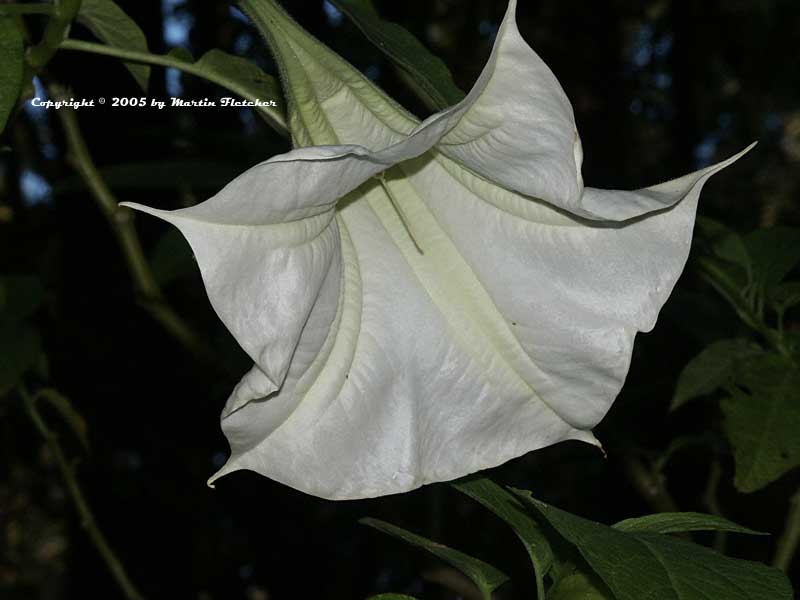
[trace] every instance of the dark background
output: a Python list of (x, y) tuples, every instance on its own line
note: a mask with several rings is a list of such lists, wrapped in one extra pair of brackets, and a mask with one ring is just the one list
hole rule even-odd
[[(100, 524), (144, 595), (150, 598), (246, 599), (362, 598), (383, 591), (404, 592), (432, 599), (459, 597), (429, 579), (442, 576), (441, 565), (417, 551), (356, 523), (363, 516), (377, 516), (481, 557), (513, 576), (499, 598), (533, 597), (533, 578), (522, 546), (497, 518), (443, 484), (401, 496), (354, 502), (332, 502), (310, 497), (247, 471), (226, 476), (212, 491), (204, 483), (226, 458), (228, 447), (218, 425), (221, 406), (249, 362), (212, 313), (188, 250), (156, 219), (140, 219), (137, 226), (145, 246), (153, 254), (168, 299), (221, 355), (219, 373), (194, 360), (138, 306), (117, 244), (96, 206), (64, 160), (64, 142), (53, 113), (26, 107), (14, 118), (0, 145), (14, 148), (0, 153), (0, 272), (37, 274), (46, 284), (47, 302), (36, 318), (50, 365), (49, 383), (68, 396), (87, 421), (92, 453), (81, 458), (79, 478)], [(758, 139), (760, 146), (746, 158), (711, 180), (703, 193), (700, 211), (744, 232), (778, 223), (798, 225), (800, 172), (800, 4), (795, 0), (521, 0), (518, 18), (523, 35), (557, 75), (573, 104), (585, 151), (584, 180), (593, 187), (631, 188), (652, 184), (720, 160)], [(560, 507), (606, 523), (654, 510), (632, 485), (627, 468), (632, 460), (651, 461), (677, 436), (716, 434), (719, 418), (713, 403), (699, 402), (671, 415), (667, 410), (679, 369), (708, 342), (741, 328), (730, 309), (698, 277), (691, 262), (653, 332), (638, 338), (628, 384), (597, 432), (609, 456), (581, 444), (566, 443), (524, 456), (494, 471), (497, 481), (526, 488)], [(240, 171), (289, 147), (248, 109), (113, 109), (107, 105), (78, 113), (89, 147), (119, 199), (172, 208), (207, 198)], [(12, 393), (0, 401), (0, 522), (4, 536), (0, 544), (0, 594), (13, 598), (119, 597), (118, 591), (75, 516), (54, 464)], [(375, 0), (382, 15), (406, 26), (449, 65), (459, 86), (467, 91), (482, 68), (505, 8), (505, 0)], [(224, 3), (196, 0), (120, 1), (145, 32), (153, 53), (184, 45), (196, 55), (215, 47), (252, 58), (274, 73), (268, 53), (258, 34)], [(682, 510), (708, 510), (703, 497), (712, 462), (724, 472), (719, 496), (728, 517), (756, 529), (778, 532), (797, 477), (792, 474), (752, 495), (737, 494), (731, 484), (732, 463), (726, 450), (691, 446), (676, 453), (666, 468), (667, 485)], [(402, 86), (386, 59), (343, 17), (320, 1), (284, 3), (300, 22), (421, 117), (426, 111)], [(48, 67), (50, 79), (72, 86), (76, 98), (142, 95), (127, 71), (113, 59), (63, 52)], [(149, 97), (213, 98), (222, 92), (207, 82), (153, 68)], [(732, 538), (728, 553), (767, 562), (775, 540)], [(82, 454), (64, 434), (70, 457)], [(72, 36), (92, 38), (76, 25)]]

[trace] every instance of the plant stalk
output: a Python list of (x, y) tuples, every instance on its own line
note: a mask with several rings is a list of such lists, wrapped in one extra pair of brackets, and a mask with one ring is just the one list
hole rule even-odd
[(628, 456), (625, 460), (625, 470), (629, 480), (640, 495), (655, 512), (678, 512), (678, 506), (665, 486), (661, 474), (647, 469), (640, 459)]
[[(235, 81), (227, 78), (224, 74), (215, 72), (199, 67), (194, 63), (186, 61), (167, 55), (160, 55), (117, 48), (102, 44), (70, 39), (61, 41), (59, 49), (85, 52), (117, 58), (130, 62), (153, 65), (169, 68), (174, 68), (191, 75), (197, 76), (227, 89), (245, 99), (253, 102), (264, 99), (257, 97)], [(287, 136), (288, 128), (285, 116), (281, 110), (275, 107), (261, 105), (256, 108), (274, 130), (284, 136)]]
[(800, 538), (800, 489), (791, 498), (788, 512), (786, 517), (784, 529), (777, 542), (776, 551), (772, 565), (787, 573), (794, 557)]
[(27, 62), (34, 71), (39, 71), (49, 62), (58, 49), (60, 44), (68, 34), (71, 23), (77, 16), (80, 10), (81, 0), (60, 0), (54, 4), (51, 16), (46, 26), (40, 42), (27, 50)]
[(143, 596), (138, 591), (128, 575), (123, 565), (110, 546), (106, 538), (100, 529), (75, 476), (74, 468), (70, 465), (58, 441), (56, 434), (51, 431), (36, 408), (36, 398), (28, 393), (24, 388), (20, 387), (20, 391), (27, 411), (36, 429), (48, 446), (55, 459), (67, 489), (70, 498), (80, 518), (81, 526), (85, 530), (106, 564), (112, 576), (119, 586), (127, 600), (143, 600)]
[[(62, 108), (56, 112), (62, 123), (68, 147), (67, 159), (87, 185), (94, 200), (106, 218), (120, 246), (142, 306), (158, 323), (184, 347), (197, 357), (213, 363), (213, 353), (184, 320), (167, 302), (153, 274), (135, 230), (131, 210), (119, 207), (117, 200), (103, 179), (92, 159), (80, 130), (75, 110), (70, 108)], [(56, 98), (63, 96), (63, 91), (52, 85), (50, 93)]]

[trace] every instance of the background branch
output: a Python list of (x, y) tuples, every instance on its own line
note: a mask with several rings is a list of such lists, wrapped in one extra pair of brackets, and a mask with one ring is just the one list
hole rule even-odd
[(776, 553), (772, 564), (787, 573), (793, 559), (800, 539), (800, 489), (790, 498), (790, 506), (787, 515), (784, 529), (777, 543)]
[[(68, 147), (67, 160), (85, 182), (96, 203), (106, 218), (121, 248), (130, 274), (138, 294), (141, 305), (171, 335), (195, 356), (212, 362), (212, 352), (183, 319), (167, 302), (155, 278), (145, 255), (133, 224), (132, 210), (118, 207), (118, 202), (102, 177), (92, 159), (79, 126), (75, 110), (70, 108), (63, 108), (56, 111), (62, 123)], [(65, 92), (56, 86), (51, 86), (51, 94), (56, 99), (65, 99)]]
[(646, 467), (641, 460), (632, 456), (625, 458), (625, 471), (630, 482), (640, 495), (654, 512), (678, 512), (678, 506), (664, 484), (663, 476), (659, 473)]
[(69, 495), (80, 518), (81, 524), (100, 554), (108, 569), (128, 600), (143, 600), (143, 596), (138, 591), (130, 579), (123, 565), (112, 549), (99, 527), (91, 510), (76, 479), (74, 469), (68, 462), (55, 433), (50, 430), (36, 407), (36, 397), (28, 393), (24, 388), (19, 387), (28, 414), (37, 430), (48, 446), (55, 459), (64, 481)]

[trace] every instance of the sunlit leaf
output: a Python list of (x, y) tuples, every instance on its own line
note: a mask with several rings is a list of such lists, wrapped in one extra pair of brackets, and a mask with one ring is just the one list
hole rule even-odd
[[(90, 29), (95, 36), (107, 44), (120, 49), (147, 52), (148, 48), (146, 37), (138, 25), (112, 0), (82, 0), (77, 21)], [(150, 73), (150, 66), (128, 62), (124, 64), (131, 73), (143, 91), (147, 92)]]
[(800, 465), (800, 370), (790, 361), (780, 355), (772, 354), (746, 362), (737, 377), (737, 387), (731, 389), (732, 396), (723, 400), (721, 404), (725, 418), (724, 429), (733, 447), (736, 466), (735, 485), (742, 492), (752, 492), (775, 480), (787, 471)]
[(419, 547), (427, 551), (448, 563), (469, 577), (487, 599), (493, 591), (509, 579), (505, 574), (489, 564), (458, 551), (378, 519), (366, 518), (360, 520), (361, 523), (367, 525), (387, 534)]

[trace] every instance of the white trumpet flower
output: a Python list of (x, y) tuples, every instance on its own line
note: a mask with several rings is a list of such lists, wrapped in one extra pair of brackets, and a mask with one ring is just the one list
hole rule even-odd
[(252, 470), (308, 493), (331, 499), (363, 498), (408, 491), (427, 483), (454, 479), (566, 439), (597, 443), (590, 430), (603, 418), (624, 383), (636, 331), (650, 331), (688, 256), (699, 194), (707, 178), (739, 157), (659, 185), (634, 192), (585, 188), (581, 176), (582, 149), (570, 104), (554, 75), (520, 36), (515, 21), (515, 0), (511, 0), (487, 65), (464, 101), (420, 122), (293, 22), (272, 0), (245, 0), (245, 7), (266, 35), (281, 69), (289, 104), (292, 138), (299, 148), (251, 168), (210, 199), (194, 207), (168, 212), (131, 204), (178, 227), (193, 248), (213, 308), (255, 364), (230, 395), (221, 422), (233, 453), (213, 479), (240, 469)]

